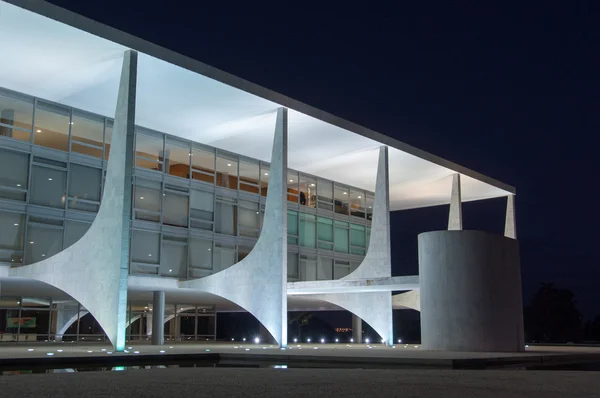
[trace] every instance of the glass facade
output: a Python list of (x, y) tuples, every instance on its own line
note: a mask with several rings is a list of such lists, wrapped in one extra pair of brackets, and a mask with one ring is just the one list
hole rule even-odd
[[(130, 273), (180, 278), (198, 278), (223, 270), (241, 260), (249, 253), (260, 234), (269, 182), (269, 164), (144, 128), (136, 127), (134, 158)], [(36, 262), (55, 254), (74, 243), (87, 231), (99, 209), (112, 133), (112, 120), (68, 107), (0, 89), (0, 225), (0, 262), (16, 265)], [(288, 169), (287, 175), (288, 223), (288, 280), (326, 280), (347, 275), (361, 262), (367, 250), (373, 201), (373, 193)]]

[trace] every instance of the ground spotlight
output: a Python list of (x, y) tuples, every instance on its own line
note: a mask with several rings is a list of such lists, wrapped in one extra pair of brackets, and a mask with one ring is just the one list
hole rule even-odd
[(351, 338), (350, 341), (352, 344), (354, 342), (353, 338)]
[(307, 342), (310, 343), (311, 342), (311, 338), (307, 338)]
[(339, 341), (338, 337), (337, 339), (336, 337), (335, 342), (338, 343)]
[(260, 339), (259, 337), (255, 337), (254, 339), (254, 343), (258, 344), (260, 343)]
[(321, 343), (325, 343), (325, 339), (323, 338), (321, 338)]
[(401, 343), (402, 341), (402, 339), (398, 339), (398, 343)]
[(366, 338), (365, 341), (366, 344), (369, 344), (370, 343), (370, 339), (368, 338)]
[(293, 339), (294, 343), (297, 343), (298, 339), (296, 338)]

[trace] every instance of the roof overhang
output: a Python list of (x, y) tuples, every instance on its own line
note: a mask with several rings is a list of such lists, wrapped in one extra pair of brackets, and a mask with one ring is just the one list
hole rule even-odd
[(515, 188), (364, 127), (337, 117), (182, 55), (40, 0), (0, 0), (0, 35), (5, 62), (0, 65), (0, 86), (109, 117), (114, 116), (121, 63), (124, 51), (131, 48), (139, 52), (136, 113), (136, 124), (253, 158), (269, 162), (275, 121), (274, 111), (281, 106), (289, 108), (288, 164), (290, 168), (374, 192), (378, 150), (381, 145), (389, 145), (390, 210), (398, 210), (448, 204), (450, 199), (451, 176), (456, 173), (462, 174), (462, 201), (471, 201), (506, 196), (515, 192)]

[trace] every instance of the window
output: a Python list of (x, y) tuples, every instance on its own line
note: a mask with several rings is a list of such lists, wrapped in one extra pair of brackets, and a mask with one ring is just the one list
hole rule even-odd
[(97, 212), (100, 204), (102, 170), (71, 163), (69, 174), (69, 208), (74, 209), (92, 212)]
[(299, 178), (300, 200), (300, 204), (309, 207), (316, 208), (317, 197), (316, 192), (316, 179), (312, 177), (300, 174)]
[(347, 187), (339, 186), (336, 184), (334, 188), (335, 211), (336, 213), (348, 215), (349, 213), (349, 190)]
[(300, 246), (311, 248), (315, 248), (316, 244), (316, 216), (302, 213), (299, 213), (299, 242)]
[(208, 230), (213, 231), (214, 211), (214, 194), (193, 189), (192, 188), (190, 195), (191, 227), (194, 228)]
[(132, 230), (131, 247), (131, 261), (134, 262), (149, 264), (159, 264), (160, 258), (160, 235), (156, 232), (137, 230)]
[(0, 212), (0, 261), (16, 263), (21, 263), (23, 254), (25, 223), (25, 214), (6, 212)]
[(184, 142), (172, 139), (167, 137), (165, 147), (166, 149), (165, 169), (168, 174), (179, 177), (189, 179), (190, 173), (190, 162), (191, 152), (188, 144)]
[(209, 183), (214, 185), (215, 165), (215, 154), (213, 149), (205, 149), (194, 146), (192, 149), (191, 163), (192, 167), (192, 177), (193, 179)]
[(348, 261), (336, 260), (335, 259), (334, 270), (334, 279), (339, 279), (344, 277), (350, 274), (351, 270), (350, 269), (350, 264)]
[(46, 259), (62, 251), (63, 247), (63, 220), (30, 216), (27, 233), (27, 237), (28, 241), (25, 259), (25, 264), (32, 264)]
[(367, 218), (368, 220), (372, 220), (372, 216), (374, 203), (374, 195), (369, 193), (366, 194), (366, 199), (365, 203), (366, 207), (366, 212)]
[(64, 247), (65, 249), (71, 246), (80, 239), (82, 238), (89, 228), (90, 228), (91, 224), (77, 221), (67, 220), (65, 224), (65, 234)]
[(188, 227), (188, 214), (189, 198), (186, 192), (175, 187), (171, 187), (167, 185), (165, 188), (163, 196), (163, 224), (182, 227)]
[(215, 243), (213, 267), (215, 273), (223, 270), (235, 264), (236, 254), (236, 250), (234, 245), (225, 244), (221, 243)]
[(365, 192), (361, 190), (350, 189), (350, 214), (356, 217), (365, 218)]
[(0, 198), (21, 201), (25, 201), (28, 183), (29, 156), (18, 152), (0, 150)]
[(333, 211), (333, 183), (330, 181), (319, 179), (317, 189), (317, 195), (318, 207), (321, 209)]
[(30, 142), (31, 135), (33, 116), (33, 100), (24, 96), (17, 94), (0, 92), (0, 136), (7, 137), (18, 140)]
[(161, 190), (161, 183), (137, 178), (135, 179), (134, 208), (135, 218), (137, 219), (156, 222), (160, 222), (161, 208), (161, 201), (162, 197)]
[(298, 211), (287, 210), (287, 226), (288, 244), (298, 245), (299, 228), (298, 223)]
[(139, 131), (136, 132), (136, 142), (135, 146), (136, 156), (135, 163), (136, 167), (144, 168), (152, 170), (161, 171), (163, 170), (164, 157), (163, 146), (163, 136), (156, 133), (149, 132), (142, 133)]
[(265, 197), (267, 196), (269, 177), (270, 168), (269, 165), (261, 162), (260, 167), (260, 179), (261, 191), (260, 195)]
[(237, 206), (234, 200), (221, 197), (216, 197), (215, 226), (215, 232), (223, 234), (233, 235), (237, 235)]
[(69, 108), (38, 100), (35, 111), (34, 144), (67, 152), (69, 149), (69, 136), (71, 117), (71, 112)]
[(299, 257), (298, 253), (287, 252), (287, 276), (289, 281), (293, 281), (298, 280), (299, 276), (299, 270), (298, 257)]
[(112, 137), (113, 126), (113, 122), (108, 120), (107, 120), (105, 129), (104, 146), (104, 159), (107, 160), (109, 159), (109, 155)]
[(238, 173), (238, 163), (236, 157), (220, 154), (216, 158), (217, 185), (220, 186), (232, 189), (237, 189), (237, 185), (238, 181), (237, 179)]
[(252, 247), (248, 246), (244, 246), (240, 245), (239, 247), (238, 245), (238, 255), (237, 262), (240, 262), (249, 255), (252, 249)]
[(240, 160), (239, 167), (239, 188), (240, 190), (252, 193), (259, 194), (259, 190), (260, 176), (259, 166), (258, 162), (254, 162), (246, 160)]
[(351, 254), (365, 255), (366, 251), (366, 240), (365, 227), (361, 225), (350, 224), (350, 236), (351, 250)]
[(159, 269), (160, 275), (168, 277), (185, 278), (187, 277), (187, 238), (183, 237), (168, 236), (164, 235), (162, 241), (162, 246)]
[(240, 236), (259, 237), (260, 217), (259, 204), (252, 202), (239, 200), (238, 204), (239, 218), (239, 232)]
[(102, 158), (103, 151), (104, 129), (104, 118), (102, 117), (74, 110), (73, 113), (71, 128), (71, 151), (99, 158)]
[(318, 261), (317, 276), (317, 280), (333, 280), (333, 258), (327, 257), (319, 256)]
[(328, 250), (333, 250), (334, 233), (333, 232), (333, 220), (328, 218), (322, 217), (318, 217), (318, 241), (319, 239), (318, 248)]
[(32, 170), (32, 180), (30, 194), (30, 203), (38, 205), (59, 208), (64, 208), (66, 200), (66, 168), (61, 167), (51, 168), (38, 165), (34, 163)]
[(300, 255), (299, 266), (300, 281), (313, 281), (317, 279), (317, 257), (308, 255)]
[(334, 237), (335, 247), (335, 252), (349, 253), (349, 225), (345, 222), (335, 221)]
[(299, 201), (299, 185), (298, 172), (293, 171), (288, 169), (287, 176), (287, 200), (291, 202), (298, 203)]
[(190, 265), (191, 269), (190, 274), (191, 277), (201, 277), (212, 273), (213, 266), (212, 245), (213, 245), (212, 241), (198, 238), (190, 238)]

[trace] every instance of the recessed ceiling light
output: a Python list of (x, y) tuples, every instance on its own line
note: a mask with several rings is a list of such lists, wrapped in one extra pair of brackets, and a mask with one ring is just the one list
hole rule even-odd
[(343, 192), (344, 195), (347, 195), (347, 192)]
[(142, 200), (145, 198), (142, 196), (139, 198)]
[(74, 122), (70, 122), (71, 125), (74, 125)]
[(358, 198), (359, 199), (363, 198), (359, 195)]
[(151, 255), (153, 254), (148, 254), (149, 257), (153, 256)]
[(21, 187), (21, 184), (16, 184), (17, 187)]
[(170, 274), (172, 271), (172, 269), (169, 269)]
[(48, 181), (52, 181), (53, 179), (52, 178), (48, 178)]
[(311, 183), (310, 186), (313, 187), (316, 185), (313, 183)]
[(371, 206), (367, 207), (370, 209), (373, 207)]
[(228, 163), (227, 166), (230, 167), (233, 165), (230, 163)]
[(294, 181), (295, 180), (291, 179), (289, 181), (290, 183)]
[(18, 226), (19, 224), (18, 223), (14, 223), (14, 226)]
[(45, 254), (40, 255), (43, 257), (45, 257)]
[(34, 244), (34, 241), (31, 241), (28, 243), (33, 244)]
[(35, 131), (38, 133), (41, 133), (43, 131), (39, 129)]
[(264, 175), (267, 176), (270, 174), (267, 172), (265, 172)]

